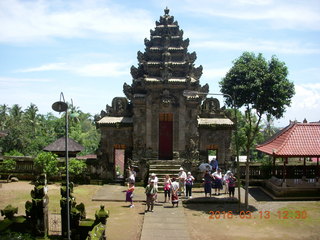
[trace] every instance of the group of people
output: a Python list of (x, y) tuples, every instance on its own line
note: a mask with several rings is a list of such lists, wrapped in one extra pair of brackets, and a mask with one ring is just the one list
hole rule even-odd
[[(173, 208), (174, 206), (178, 207), (179, 201), (179, 197), (183, 194), (185, 198), (192, 198), (192, 190), (195, 179), (190, 172), (186, 173), (182, 167), (180, 167), (178, 176), (170, 178), (170, 176), (166, 175), (163, 183), (164, 197), (164, 202), (171, 201)], [(223, 189), (223, 185), (227, 186), (226, 187), (226, 192), (224, 193), (229, 193), (229, 197), (234, 197), (235, 187), (236, 183), (236, 179), (229, 169), (224, 176), (218, 166), (212, 174), (208, 168), (203, 175), (203, 181), (205, 196), (209, 194), (210, 198), (212, 194), (212, 188), (216, 189), (215, 190), (215, 195), (220, 195), (220, 191)], [(148, 184), (145, 189), (147, 210), (153, 212), (154, 204), (157, 200), (158, 188), (158, 178), (155, 173), (152, 173), (148, 180)], [(133, 200), (133, 194), (135, 187), (135, 181), (136, 173), (132, 167), (128, 169), (128, 176), (127, 180), (128, 184), (128, 189), (124, 192), (126, 192), (126, 201), (130, 203), (130, 208), (134, 207)]]
[[(178, 176), (170, 178), (170, 176), (166, 174), (164, 181), (163, 186), (165, 202), (170, 202), (170, 198), (173, 207), (178, 207), (179, 203), (179, 198), (183, 193), (186, 198), (192, 198), (192, 189), (193, 183), (195, 179), (191, 174), (191, 172), (186, 173), (182, 167), (179, 170)], [(157, 199), (158, 187), (158, 177), (153, 172), (148, 180), (148, 184), (145, 190), (146, 196), (146, 203), (147, 207), (146, 211), (153, 211), (154, 203)]]
[(203, 181), (205, 196), (209, 194), (210, 198), (212, 194), (212, 188), (216, 189), (215, 190), (215, 195), (220, 195), (221, 190), (223, 189), (223, 185), (225, 185), (225, 193), (229, 193), (229, 197), (234, 197), (235, 187), (236, 183), (236, 179), (231, 171), (229, 170), (223, 175), (220, 168), (218, 167), (217, 167), (215, 172), (211, 173), (209, 169), (205, 170), (204, 174), (203, 175)]

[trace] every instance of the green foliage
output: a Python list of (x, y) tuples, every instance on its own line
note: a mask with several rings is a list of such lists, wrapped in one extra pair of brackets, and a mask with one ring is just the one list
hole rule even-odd
[(84, 161), (73, 158), (69, 160), (69, 174), (74, 177), (82, 175), (85, 172), (86, 168), (87, 167), (85, 162)]
[[(4, 104), (0, 106), (0, 130), (6, 131), (7, 135), (8, 136), (0, 138), (0, 148), (2, 152), (7, 153), (14, 150), (26, 155), (31, 155), (35, 156), (42, 151), (43, 148), (62, 136), (65, 136), (65, 116), (63, 113), (60, 117), (56, 117), (51, 113), (44, 115), (38, 113), (38, 107), (32, 103), (24, 110), (16, 104), (11, 107)], [(95, 152), (98, 147), (100, 136), (99, 132), (96, 128), (93, 119), (90, 114), (81, 112), (77, 107), (70, 106), (69, 119), (69, 136), (85, 147), (85, 149), (81, 154), (91, 154)]]
[[(263, 115), (271, 116), (277, 119), (283, 116), (286, 107), (290, 106), (291, 100), (295, 92), (293, 84), (287, 79), (288, 71), (284, 63), (279, 61), (274, 55), (268, 63), (260, 52), (257, 56), (253, 53), (245, 52), (239, 58), (234, 61), (232, 67), (220, 83), (222, 93), (233, 96), (234, 104), (236, 108), (245, 107), (244, 118), (245, 123), (243, 128), (239, 129), (239, 140), (245, 135), (245, 151), (247, 156), (246, 171), (246, 187), (245, 204), (248, 208), (249, 165), (249, 159), (251, 159), (253, 145), (260, 131), (260, 125)], [(228, 99), (226, 104), (231, 105), (232, 101)]]
[[(294, 94), (294, 85), (287, 79), (288, 71), (284, 62), (279, 61), (274, 55), (268, 63), (260, 52), (256, 57), (254, 53), (244, 52), (241, 57), (240, 57), (233, 62), (234, 64), (220, 83), (222, 93), (234, 96), (235, 100), (235, 105), (239, 108), (243, 106), (247, 108), (255, 109), (258, 115), (269, 114), (277, 119), (283, 116), (286, 106), (290, 106), (291, 100)], [(231, 100), (227, 100), (229, 105), (231, 105)]]
[(48, 178), (55, 175), (59, 172), (57, 155), (49, 152), (40, 152), (36, 157), (34, 161), (34, 165), (35, 169), (39, 171), (41, 173), (46, 173)]
[(31, 234), (25, 233), (21, 233), (9, 231), (5, 231), (7, 232), (0, 233), (0, 239), (3, 240), (34, 240), (35, 238), (30, 235)]
[(0, 166), (0, 171), (3, 172), (9, 172), (15, 170), (16, 166), (16, 161), (13, 159), (4, 159), (1, 165)]

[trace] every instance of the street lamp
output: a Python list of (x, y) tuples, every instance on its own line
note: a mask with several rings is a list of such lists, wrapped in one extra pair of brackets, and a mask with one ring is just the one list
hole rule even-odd
[[(62, 91), (60, 95), (60, 101), (58, 101), (54, 103), (53, 102), (52, 109), (55, 111), (61, 113), (61, 112), (65, 112), (65, 154), (66, 174), (66, 199), (67, 205), (66, 203), (67, 213), (67, 236), (68, 240), (70, 240), (70, 207), (69, 202), (70, 198), (69, 193), (69, 171), (68, 152), (68, 105), (65, 101), (65, 99)], [(63, 98), (63, 101), (61, 101), (62, 100)]]
[(184, 90), (183, 92), (183, 96), (188, 97), (196, 97), (200, 95), (209, 95), (222, 96), (227, 97), (231, 99), (235, 117), (235, 141), (236, 147), (237, 165), (237, 170), (238, 188), (238, 203), (239, 213), (240, 211), (241, 198), (240, 189), (240, 172), (239, 155), (238, 138), (237, 113), (235, 103), (235, 98), (228, 94), (212, 93), (208, 93), (190, 90)]

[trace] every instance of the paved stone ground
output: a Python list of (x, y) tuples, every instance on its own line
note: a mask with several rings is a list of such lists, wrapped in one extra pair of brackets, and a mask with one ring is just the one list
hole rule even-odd
[[(119, 202), (125, 201), (125, 192), (123, 192), (127, 189), (125, 186), (115, 185), (111, 185), (103, 185), (92, 198), (93, 201), (121, 201)], [(190, 203), (196, 202), (199, 203), (203, 203), (210, 202), (208, 203), (219, 202), (237, 202), (237, 200), (229, 198), (227, 194), (222, 194), (218, 196), (212, 195), (211, 199), (210, 197), (205, 197), (203, 192), (203, 188), (195, 188), (193, 191), (193, 199), (186, 199), (183, 197), (180, 198), (181, 201), (187, 201)], [(146, 199), (143, 187), (136, 187), (134, 193), (134, 201), (139, 202), (144, 202)], [(158, 195), (158, 202), (164, 202), (164, 194), (160, 192)], [(237, 191), (236, 189), (235, 197), (237, 197)], [(224, 193), (224, 191), (221, 192)]]
[(162, 240), (164, 239), (169, 240), (173, 239), (180, 240), (189, 240), (190, 238), (187, 226), (186, 218), (184, 214), (183, 206), (175, 207), (173, 208), (170, 203), (166, 203), (159, 205), (158, 203), (154, 208), (154, 212), (148, 212), (145, 214), (143, 226), (140, 240)]
[[(182, 202), (197, 203), (232, 202), (237, 202), (237, 199), (231, 199), (225, 194), (218, 196), (213, 195), (211, 198), (207, 197), (204, 197), (203, 188), (195, 188), (193, 192), (193, 199), (185, 199), (184, 197), (180, 197), (179, 207), (172, 207), (172, 204), (168, 202), (164, 203), (164, 193), (158, 193), (158, 198), (154, 208), (154, 211), (145, 213), (143, 226), (141, 236), (141, 240), (161, 240), (165, 239), (169, 240), (173, 239), (178, 240), (189, 240), (190, 238), (183, 206)], [(117, 185), (103, 185), (92, 198), (93, 201), (125, 201), (125, 193), (126, 187)], [(145, 200), (144, 187), (136, 187), (134, 193), (134, 202), (144, 202)]]

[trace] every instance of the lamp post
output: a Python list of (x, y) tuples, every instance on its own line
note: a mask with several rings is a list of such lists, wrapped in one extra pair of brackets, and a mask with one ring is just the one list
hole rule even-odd
[(240, 213), (241, 198), (240, 189), (240, 172), (239, 155), (238, 138), (237, 113), (235, 103), (235, 97), (230, 97), (232, 96), (228, 94), (212, 93), (208, 93), (190, 90), (184, 90), (183, 92), (183, 96), (190, 97), (194, 97), (200, 95), (209, 95), (222, 96), (227, 97), (231, 99), (235, 117), (235, 140), (236, 148), (237, 166), (237, 170), (238, 188), (238, 207)]
[[(63, 92), (61, 92), (60, 96), (60, 101), (55, 102), (54, 104), (53, 102), (52, 109), (55, 111), (61, 113), (61, 112), (65, 112), (65, 154), (66, 174), (66, 199), (67, 205), (66, 203), (67, 213), (67, 239), (70, 240), (70, 207), (69, 202), (70, 198), (69, 193), (69, 171), (68, 152), (68, 105), (65, 101), (64, 94), (63, 96)], [(62, 100), (63, 98), (63, 101), (61, 101)]]

